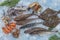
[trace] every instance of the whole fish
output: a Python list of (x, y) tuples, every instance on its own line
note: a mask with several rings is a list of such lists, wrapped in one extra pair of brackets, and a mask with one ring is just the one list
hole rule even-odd
[(20, 21), (24, 20), (33, 15), (33, 13), (31, 14), (23, 14), (14, 18), (15, 21)]
[(37, 15), (39, 19), (40, 18), (43, 19), (45, 22), (42, 24), (49, 27), (56, 27), (56, 25), (60, 23), (59, 19), (60, 20), (60, 18), (58, 18), (57, 13), (58, 15), (58, 11), (53, 10), (49, 8), (46, 9), (46, 10), (39, 15)]
[(27, 33), (31, 35), (42, 34), (49, 32), (59, 32), (57, 31), (50, 31), (46, 29), (38, 27), (34, 27), (36, 28), (31, 28), (24, 31), (24, 33)]
[(31, 19), (27, 19), (23, 21), (24, 20), (20, 21), (16, 21), (16, 24), (19, 25), (24, 25), (30, 22), (31, 21), (38, 19), (39, 18), (33, 18)]
[(21, 26), (20, 29), (23, 29), (31, 27), (38, 24), (42, 24), (44, 22), (40, 22), (38, 23), (32, 23)]
[(32, 28), (25, 30), (24, 34), (25, 33), (30, 33), (34, 31), (45, 30), (47, 30), (39, 27), (33, 27), (35, 28)]

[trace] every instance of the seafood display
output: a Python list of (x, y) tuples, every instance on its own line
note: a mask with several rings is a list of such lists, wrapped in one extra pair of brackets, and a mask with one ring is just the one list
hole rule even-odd
[[(40, 13), (42, 9), (42, 6), (38, 2), (33, 2), (33, 3), (29, 4), (29, 6), (27, 8), (23, 6), (13, 7), (8, 9), (7, 12), (9, 14), (5, 15), (5, 12), (3, 16), (2, 19), (5, 24), (5, 27), (2, 27), (3, 32), (6, 34), (12, 33), (12, 35), (14, 38), (18, 38), (19, 37), (20, 31), (22, 29), (22, 30), (24, 29), (27, 28), (27, 30), (24, 31), (25, 34), (29, 33), (28, 34), (34, 35), (34, 34), (41, 34), (41, 33), (45, 33), (45, 32), (58, 32), (58, 31), (51, 31), (44, 28), (40, 28), (40, 27), (32, 27), (39, 24), (42, 24), (42, 25), (49, 27), (49, 28), (56, 27), (60, 23), (60, 18), (57, 16), (60, 13), (60, 11), (58, 11), (48, 8), (46, 10), (41, 13)], [(44, 20), (44, 22), (39, 22), (37, 23), (36, 21), (35, 23), (28, 23), (31, 22), (32, 20), (38, 20), (38, 19), (41, 19)], [(32, 16), (37, 16), (37, 18), (28, 18)], [(20, 26), (18, 30), (17, 27)], [(31, 9), (31, 12), (30, 12), (30, 9)], [(27, 12), (27, 14), (24, 13)], [(39, 13), (39, 15), (37, 15)], [(14, 29), (15, 31), (13, 31)], [(12, 18), (14, 18), (12, 19)], [(12, 21), (12, 20), (14, 20)], [(16, 26), (17, 25), (17, 26)]]

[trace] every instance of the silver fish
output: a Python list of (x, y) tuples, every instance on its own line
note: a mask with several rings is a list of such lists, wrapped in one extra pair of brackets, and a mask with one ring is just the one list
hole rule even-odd
[(34, 14), (23, 14), (14, 18), (15, 21), (20, 21), (24, 20), (33, 15)]
[(16, 24), (19, 25), (24, 25), (30, 22), (31, 21), (38, 19), (39, 18), (35, 18), (31, 19), (32, 18), (20, 21), (16, 21)]
[(31, 28), (24, 31), (24, 33), (27, 33), (31, 35), (41, 34), (49, 32), (59, 32), (57, 31), (50, 31), (46, 29), (38, 27), (34, 27), (36, 28)]
[(23, 29), (31, 27), (38, 24), (42, 24), (44, 22), (40, 22), (38, 23), (32, 23), (21, 26), (20, 29)]

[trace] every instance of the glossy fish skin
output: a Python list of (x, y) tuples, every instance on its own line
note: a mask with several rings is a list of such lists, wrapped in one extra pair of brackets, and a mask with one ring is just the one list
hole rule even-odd
[(31, 27), (35, 25), (35, 23), (30, 23), (32, 24), (27, 24), (22, 26), (22, 27), (19, 28), (22, 29), (23, 29)]
[(20, 21), (24, 20), (33, 15), (34, 14), (23, 14), (14, 18), (15, 21)]
[(53, 33), (53, 32), (57, 33), (59, 31), (55, 31), (43, 30), (36, 30), (38, 31), (34, 31), (29, 33), (31, 35), (33, 35), (42, 34), (40, 35), (44, 34)]
[(38, 19), (39, 18), (32, 18), (34, 19), (31, 18), (29, 19), (27, 19), (23, 21), (24, 20), (20, 21), (16, 21), (16, 24), (19, 25), (24, 25), (30, 22), (31, 21)]
[(36, 28), (31, 28), (26, 30), (24, 33), (30, 33), (34, 31), (46, 30), (46, 29), (38, 27), (34, 27)]
[[(45, 28), (35, 27), (35, 28), (32, 28), (25, 31), (24, 31), (24, 33), (27, 33), (31, 35), (42, 34), (42, 33), (46, 33), (46, 32), (55, 32), (55, 31), (49, 31), (50, 30), (44, 29)], [(57, 31), (56, 32), (57, 32)]]
[(38, 24), (42, 24), (44, 22), (40, 22), (38, 23), (32, 23), (24, 25), (21, 27), (19, 28), (22, 29), (23, 29), (31, 27)]

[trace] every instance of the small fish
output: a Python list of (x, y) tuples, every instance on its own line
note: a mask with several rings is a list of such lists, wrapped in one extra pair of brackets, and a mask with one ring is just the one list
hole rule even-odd
[(24, 33), (27, 33), (31, 35), (41, 34), (49, 32), (58, 32), (56, 31), (50, 31), (46, 29), (38, 27), (34, 27), (36, 28), (31, 28), (26, 30)]
[(21, 27), (19, 28), (22, 29), (23, 29), (31, 27), (38, 24), (42, 24), (44, 22), (40, 22), (38, 23), (32, 23), (24, 25)]

